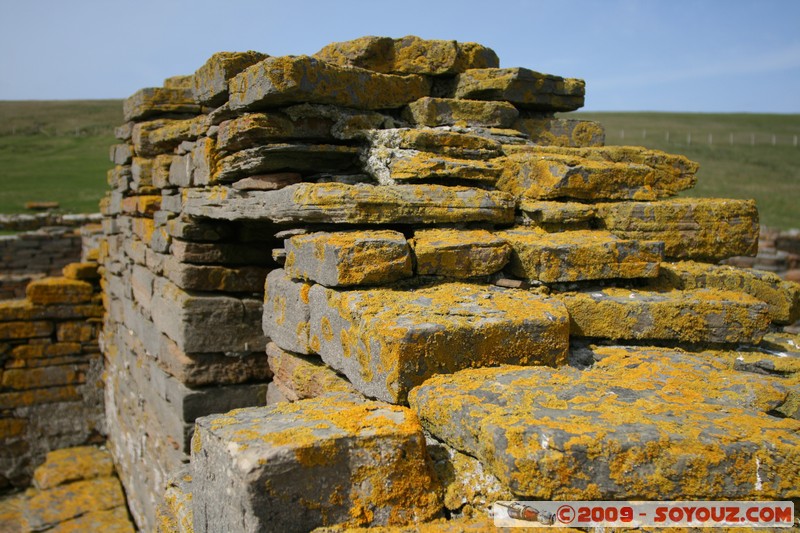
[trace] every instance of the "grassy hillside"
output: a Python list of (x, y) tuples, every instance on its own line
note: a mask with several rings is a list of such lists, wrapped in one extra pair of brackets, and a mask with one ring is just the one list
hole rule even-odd
[[(686, 195), (706, 197), (756, 198), (764, 224), (783, 228), (800, 227), (800, 146), (796, 145), (800, 132), (800, 115), (617, 113), (569, 113), (571, 117), (598, 120), (606, 126), (608, 144), (627, 144), (640, 145), (685, 155), (701, 163), (698, 186)], [(23, 212), (26, 201), (59, 201), (64, 212), (96, 212), (98, 202), (106, 188), (105, 175), (108, 168), (108, 147), (115, 142), (112, 129), (122, 122), (122, 100), (0, 102), (0, 212)]]
[(700, 163), (697, 187), (683, 195), (698, 197), (752, 198), (756, 200), (763, 224), (783, 228), (800, 227), (800, 115), (713, 114), (631, 113), (573, 113), (568, 116), (600, 121), (606, 128), (606, 143), (617, 145), (639, 145), (684, 155)]

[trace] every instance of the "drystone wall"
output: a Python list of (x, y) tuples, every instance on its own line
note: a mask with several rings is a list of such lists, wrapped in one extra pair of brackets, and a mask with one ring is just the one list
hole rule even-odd
[(520, 68), (500, 68), (495, 52), (476, 43), (367, 37), (326, 47), (312, 56), (273, 57), (257, 52), (217, 53), (192, 75), (167, 79), (163, 87), (143, 89), (127, 99), (108, 178), (112, 188), (102, 203), (106, 239), (101, 255), (106, 312), (103, 330), (109, 443), (138, 526), (165, 531), (306, 531), (323, 526), (352, 527), (436, 522), (438, 529), (487, 524), (485, 510), (495, 499), (800, 499), (799, 339), (779, 330), (799, 317), (800, 290), (770, 274), (716, 265), (722, 258), (755, 254), (759, 221), (753, 201), (675, 197), (695, 184), (697, 164), (683, 157), (637, 147), (603, 147), (603, 128), (597, 123), (554, 116), (584, 104), (584, 82)]
[(98, 332), (103, 316), (96, 263), (70, 263), (63, 270), (63, 276), (39, 279), (27, 284), (27, 298), (0, 301), (0, 490), (28, 487), (34, 468), (43, 463), (47, 452), (67, 447), (104, 440), (105, 416), (103, 401), (103, 358), (97, 343)]

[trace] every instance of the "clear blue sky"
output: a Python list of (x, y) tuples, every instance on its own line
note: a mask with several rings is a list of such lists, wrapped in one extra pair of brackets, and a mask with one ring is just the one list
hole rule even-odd
[(399, 0), (280, 0), (0, 0), (0, 100), (123, 98), (143, 87), (160, 85), (167, 76), (191, 73), (216, 51), (253, 49), (273, 55), (312, 54), (327, 43), (369, 35), (405, 36), (476, 41), (495, 49), (504, 67), (521, 66), (548, 73), (587, 80), (586, 110), (652, 110), (667, 111), (800, 113), (800, 0)]

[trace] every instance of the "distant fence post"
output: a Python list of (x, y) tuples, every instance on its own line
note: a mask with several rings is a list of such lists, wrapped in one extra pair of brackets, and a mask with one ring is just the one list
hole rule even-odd
[(620, 139), (624, 140), (625, 136), (625, 132), (624, 129), (621, 129), (620, 132)]
[(714, 134), (710, 133), (708, 135), (708, 143), (709, 145), (713, 145), (713, 135)]
[(732, 145), (733, 145), (733, 141), (734, 135), (735, 134), (731, 133), (729, 135), (729, 144)]
[(692, 136), (690, 131), (687, 135), (687, 145), (691, 145)]
[(774, 133), (772, 136), (772, 145), (775, 146), (776, 144), (776, 136)]
[(755, 143), (755, 136), (752, 132), (751, 134), (751, 145), (752, 147)]
[(670, 140), (670, 133), (668, 130), (666, 133), (666, 143), (668, 144)]
[(796, 148), (798, 145), (798, 137), (799, 136), (795, 135), (793, 137), (793, 144)]

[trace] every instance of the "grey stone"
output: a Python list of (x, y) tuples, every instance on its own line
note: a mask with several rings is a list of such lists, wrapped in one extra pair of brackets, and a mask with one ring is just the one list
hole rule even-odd
[(544, 74), (523, 68), (482, 68), (468, 70), (456, 76), (455, 98), (482, 100), (496, 100), (507, 101), (520, 108), (542, 111), (573, 111), (583, 106), (584, 102), (585, 84), (583, 80), (562, 77)]
[[(212, 182), (229, 182), (244, 177), (274, 172), (290, 171), (297, 172), (322, 171), (333, 172), (342, 171), (352, 167), (357, 160), (358, 151), (356, 147), (338, 145), (284, 144), (270, 144), (246, 149), (221, 158), (218, 162)], [(209, 183), (197, 180), (198, 184)]]
[(191, 242), (173, 239), (171, 248), (172, 254), (178, 261), (195, 264), (253, 265), (271, 265), (271, 251), (267, 248), (260, 248), (251, 246), (244, 243), (203, 243)]
[(269, 270), (265, 267), (253, 266), (231, 267), (216, 265), (196, 265), (181, 262), (176, 258), (171, 256), (166, 259), (163, 269), (167, 278), (180, 288), (187, 290), (261, 293), (264, 289), (264, 282)]
[(283, 269), (276, 269), (268, 274), (266, 280), (262, 325), (264, 334), (283, 349), (302, 354), (312, 353), (309, 344), (310, 314), (309, 297), (310, 283), (292, 280)]

